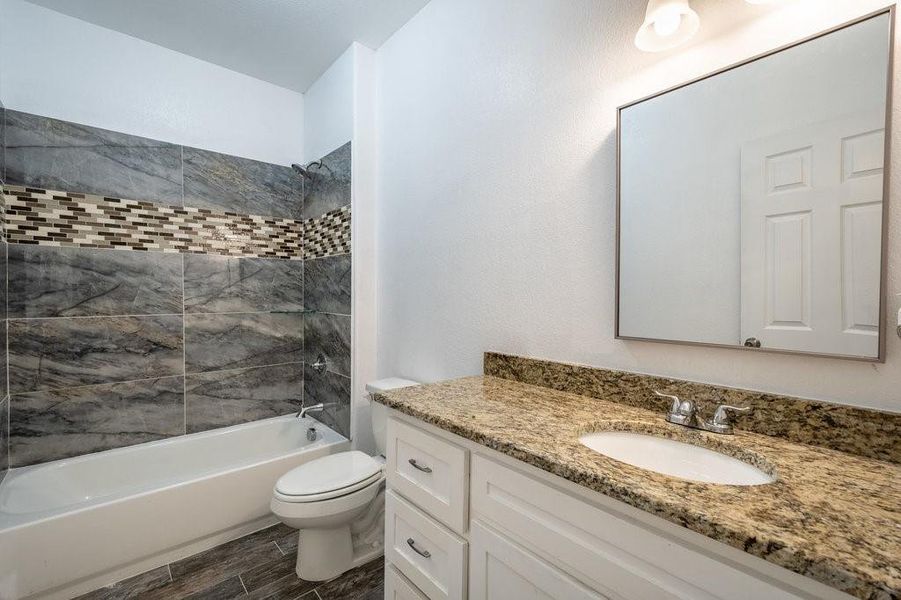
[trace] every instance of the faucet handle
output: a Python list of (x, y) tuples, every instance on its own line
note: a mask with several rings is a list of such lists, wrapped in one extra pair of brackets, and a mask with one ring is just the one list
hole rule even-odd
[(663, 397), (671, 399), (672, 403), (670, 411), (672, 413), (679, 413), (682, 406), (682, 402), (678, 396), (667, 394), (661, 393), (660, 391), (654, 390), (654, 394), (660, 397)]
[(734, 412), (745, 413), (750, 411), (751, 407), (738, 407), (727, 405), (719, 405), (715, 411), (713, 417), (705, 423), (705, 429), (716, 433), (731, 434), (733, 429), (730, 419), (729, 411)]

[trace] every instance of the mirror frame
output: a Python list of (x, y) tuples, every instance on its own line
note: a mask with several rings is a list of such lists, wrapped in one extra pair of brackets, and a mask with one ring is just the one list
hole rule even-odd
[[(875, 363), (885, 363), (888, 311), (887, 295), (889, 205), (890, 201), (893, 75), (895, 35), (895, 4), (886, 7), (777, 48), (630, 102), (617, 108), (616, 131), (616, 213), (615, 250), (615, 340), (651, 342), (770, 353), (852, 360)], [(889, 15), (889, 36), (885, 136), (883, 183), (882, 229), (879, 301), (879, 339), (877, 356), (871, 357), (771, 348), (755, 348), (738, 345), (639, 337), (623, 335), (620, 329), (621, 227), (621, 177), (622, 112), (633, 106), (733, 70), (882, 15)]]

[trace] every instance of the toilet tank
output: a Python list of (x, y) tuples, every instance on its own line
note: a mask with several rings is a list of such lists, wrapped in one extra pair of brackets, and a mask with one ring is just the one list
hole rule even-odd
[[(386, 426), (387, 408), (383, 405), (376, 402), (371, 402), (370, 408), (372, 429), (377, 450), (377, 454), (384, 456), (386, 452)], [(371, 382), (366, 385), (366, 391), (370, 394), (419, 385), (414, 381), (398, 378), (388, 378)]]

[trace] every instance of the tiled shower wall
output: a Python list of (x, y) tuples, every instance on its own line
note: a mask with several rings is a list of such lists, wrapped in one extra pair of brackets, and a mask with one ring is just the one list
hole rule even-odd
[[(328, 408), (318, 418), (349, 438), (350, 431), (351, 389), (351, 255), (348, 248), (333, 248), (336, 239), (344, 239), (348, 233), (337, 236), (330, 232), (337, 222), (350, 214), (351, 190), (351, 144), (348, 143), (323, 158), (321, 168), (310, 167), (312, 178), (307, 180), (303, 213), (304, 218), (323, 225), (312, 230), (305, 230), (304, 291), (306, 313), (304, 321), (305, 352), (304, 397), (306, 406), (323, 402)], [(321, 353), (328, 368), (322, 374), (312, 368)]]
[[(285, 414), (299, 410), (306, 389), (307, 404), (323, 401), (339, 405), (323, 417), (345, 435), (349, 432), (349, 384), (350, 340), (350, 169), (350, 144), (330, 155), (308, 183), (289, 168), (10, 111), (5, 111), (5, 209), (9, 241), (8, 273), (9, 401), (8, 464), (15, 467)], [(322, 374), (304, 367), (304, 357), (325, 354), (330, 369)], [(307, 248), (301, 241), (307, 237), (316, 241)]]
[[(0, 483), (4, 478), (8, 470), (9, 460), (9, 397), (7, 381), (7, 376), (6, 311), (6, 282), (7, 243), (3, 218), (0, 220)], [(3, 185), (5, 170), (5, 109), (0, 102), (0, 189)]]

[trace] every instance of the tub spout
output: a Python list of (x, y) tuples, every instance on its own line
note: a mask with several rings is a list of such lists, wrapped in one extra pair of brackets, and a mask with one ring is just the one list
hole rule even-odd
[(297, 413), (296, 417), (301, 418), (305, 417), (308, 413), (313, 412), (318, 412), (332, 407), (337, 406), (337, 403), (319, 403), (306, 407), (304, 407)]

